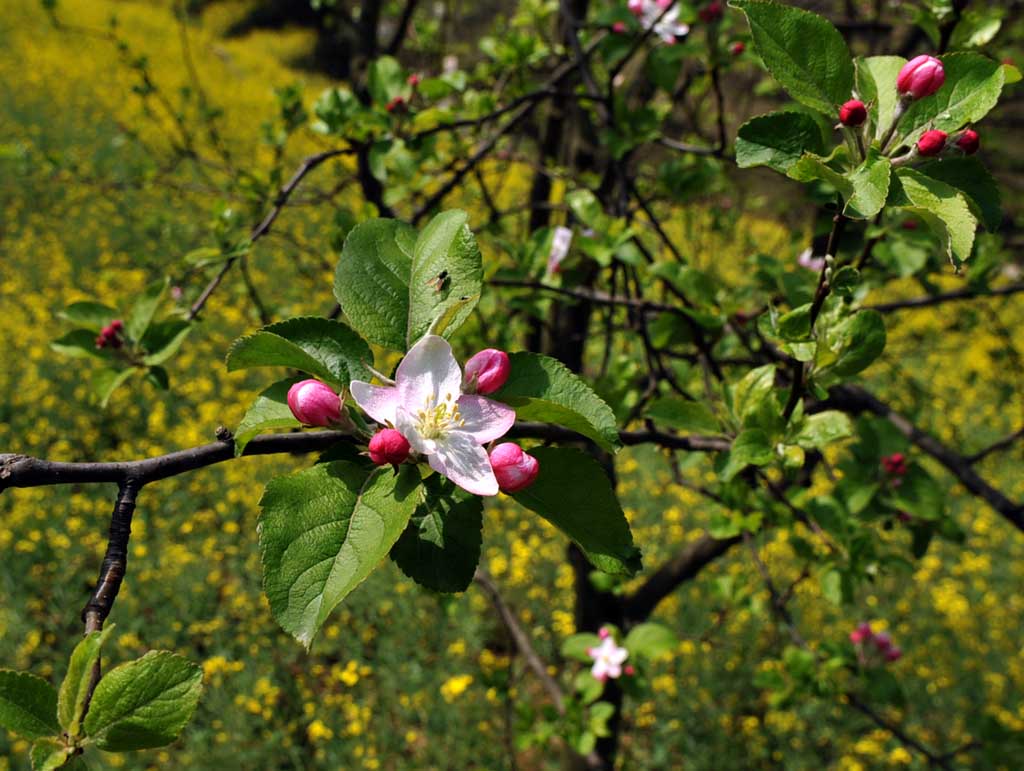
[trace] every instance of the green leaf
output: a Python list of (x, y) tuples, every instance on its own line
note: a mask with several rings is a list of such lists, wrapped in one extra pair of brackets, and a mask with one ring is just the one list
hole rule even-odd
[(96, 334), (87, 329), (75, 329), (50, 343), (50, 348), (59, 353), (76, 358), (93, 357), (106, 359), (111, 357), (106, 349), (97, 349), (96, 344)]
[(648, 622), (639, 624), (631, 629), (622, 645), (627, 648), (631, 656), (635, 655), (653, 661), (673, 652), (680, 641), (674, 632), (662, 624)]
[(433, 475), (425, 481), (426, 499), (416, 510), (409, 524), (391, 551), (391, 557), (404, 573), (418, 583), (434, 591), (448, 593), (462, 592), (470, 585), (479, 560), (482, 541), (483, 503), (480, 497), (465, 493), (439, 475)]
[(389, 468), (368, 469), (344, 460), (321, 464), (268, 482), (261, 504), (262, 510), (258, 529), (265, 590), (273, 614), (282, 627), (309, 649), (315, 635), (333, 609), (370, 574), (398, 540), (421, 499), (420, 478), (415, 466), (404, 465), (397, 475)]
[(633, 575), (641, 569), (641, 553), (634, 545), (631, 531), (611, 484), (603, 468), (593, 457), (575, 449), (548, 447), (539, 447), (529, 451), (539, 461), (540, 471), (536, 481), (529, 487), (513, 495), (516, 501), (543, 517), (560, 529), (579, 545), (594, 566), (607, 573)]
[(830, 410), (808, 416), (804, 420), (798, 433), (792, 438), (793, 442), (806, 449), (820, 449), (836, 441), (853, 436), (853, 427), (849, 418), (845, 413)]
[(80, 734), (80, 725), (91, 680), (93, 667), (99, 661), (102, 645), (114, 627), (113, 624), (102, 630), (90, 633), (77, 644), (70, 657), (68, 669), (59, 691), (57, 710), (57, 715), (61, 726), (68, 735), (76, 739)]
[(850, 98), (854, 83), (854, 67), (847, 45), (840, 32), (827, 19), (810, 12), (761, 0), (733, 0), (730, 4), (746, 14), (757, 50), (768, 70), (795, 100), (831, 117), (837, 115), (837, 106)]
[(754, 118), (739, 128), (736, 144), (736, 160), (740, 168), (766, 166), (785, 174), (807, 152), (820, 155), (825, 152), (821, 129), (816, 121), (809, 115), (799, 112), (776, 112)]
[(57, 720), (57, 692), (47, 681), (30, 673), (0, 669), (0, 727), (30, 739), (57, 735), (60, 731), (60, 726)]
[(31, 748), (30, 757), (33, 771), (54, 771), (62, 767), (74, 749), (55, 739), (38, 739)]
[(482, 288), (483, 271), (481, 254), (475, 238), (468, 225), (468, 214), (459, 210), (451, 210), (435, 216), (419, 235), (414, 248), (409, 290), (409, 314), (406, 340), (409, 348), (432, 327), (437, 334), (453, 333), (468, 317), (478, 302)]
[(842, 583), (842, 576), (838, 570), (830, 569), (820, 575), (820, 582), (822, 594), (828, 601), (836, 605), (841, 605), (843, 600)]
[(845, 203), (844, 214), (852, 218), (867, 219), (874, 217), (885, 204), (890, 185), (891, 165), (890, 160), (882, 156), (875, 147), (868, 151), (868, 157), (854, 170), (843, 174), (828, 166), (823, 159), (810, 155), (806, 155), (788, 169), (788, 176), (799, 181), (806, 182), (819, 180), (827, 182), (841, 194)]
[(363, 339), (345, 324), (321, 317), (300, 317), (266, 326), (254, 334), (236, 340), (229, 351), (226, 361), (228, 370), (233, 371), (250, 367), (279, 366), (297, 369), (341, 388), (347, 388), (353, 379), (369, 380), (371, 376), (365, 366), (374, 360), (369, 347)]
[(593, 228), (597, 228), (606, 222), (607, 218), (601, 205), (594, 193), (586, 189), (579, 189), (568, 193), (565, 198), (567, 204), (572, 212), (583, 225)]
[(402, 67), (396, 59), (390, 56), (383, 56), (370, 63), (368, 78), (368, 87), (374, 103), (383, 107), (394, 97), (404, 95), (407, 85)]
[(130, 339), (137, 341), (141, 340), (149, 327), (164, 292), (169, 284), (169, 278), (163, 278), (149, 284), (136, 301), (125, 322), (125, 332)]
[(736, 385), (733, 392), (733, 399), (734, 413), (739, 421), (743, 421), (748, 417), (754, 415), (771, 392), (774, 386), (775, 374), (776, 370), (774, 365), (769, 364), (750, 370)]
[(599, 646), (601, 641), (597, 634), (589, 633), (578, 633), (569, 636), (564, 640), (560, 649), (563, 657), (583, 662), (588, 662), (593, 661), (587, 652), (588, 649)]
[(105, 408), (113, 394), (117, 389), (135, 374), (143, 371), (136, 367), (130, 367), (118, 370), (109, 368), (103, 368), (94, 373), (92, 380), (92, 387), (100, 406)]
[(896, 172), (889, 201), (890, 205), (904, 208), (920, 216), (938, 236), (949, 257), (962, 262), (970, 257), (973, 246), (977, 224), (964, 195), (953, 186), (912, 169), (900, 168)]
[(963, 193), (973, 213), (988, 231), (994, 232), (1000, 227), (1003, 217), (1000, 192), (996, 181), (984, 164), (974, 157), (954, 157), (933, 162), (921, 167), (919, 171), (931, 178), (944, 182)]
[(74, 324), (82, 326), (95, 333), (119, 317), (118, 311), (103, 304), (91, 301), (80, 301), (67, 306), (59, 315)]
[(999, 63), (975, 53), (954, 53), (940, 57), (945, 69), (945, 83), (933, 96), (914, 101), (907, 109), (899, 124), (903, 145), (912, 145), (927, 130), (932, 128), (951, 133), (968, 124), (980, 121), (997, 103), (1004, 84), (1005, 71)]
[(825, 336), (824, 345), (819, 346), (818, 363), (828, 367), (830, 373), (840, 378), (848, 377), (863, 371), (880, 356), (884, 350), (886, 342), (886, 330), (883, 318), (878, 312), (871, 310), (862, 310), (830, 327)]
[(84, 723), (86, 735), (102, 750), (118, 752), (160, 747), (172, 743), (192, 717), (202, 691), (202, 668), (179, 655), (166, 651), (151, 651), (139, 659), (122, 664), (106, 673), (99, 682), (91, 699)]
[(346, 238), (336, 272), (334, 290), (337, 299), (353, 328), (371, 342), (395, 350), (406, 351), (409, 310), (410, 278), (417, 233), (413, 228), (397, 220), (375, 219), (356, 225)]
[(184, 320), (170, 319), (151, 324), (142, 339), (141, 344), (147, 353), (143, 359), (144, 363), (150, 366), (162, 365), (177, 352), (192, 329), (192, 325)]
[(263, 391), (248, 410), (234, 433), (236, 457), (241, 456), (246, 445), (257, 435), (277, 429), (292, 429), (301, 427), (301, 423), (296, 419), (287, 403), (287, 395), (290, 387), (304, 378), (296, 377), (279, 381)]
[(709, 408), (700, 402), (686, 400), (680, 397), (672, 396), (658, 399), (647, 408), (644, 415), (660, 424), (683, 431), (714, 434), (722, 432), (718, 421)]
[(509, 379), (499, 391), (490, 396), (496, 400), (515, 408), (518, 419), (542, 421), (564, 426), (592, 439), (607, 450), (613, 451), (619, 447), (619, 439), (615, 416), (611, 409), (585, 382), (557, 360), (543, 355), (526, 352), (518, 352), (510, 355), (511, 369)]
[(763, 430), (757, 429), (748, 429), (740, 433), (733, 442), (719, 476), (723, 482), (728, 482), (749, 465), (761, 466), (771, 462), (775, 457), (769, 438)]
[(875, 128), (875, 138), (880, 139), (889, 129), (899, 99), (896, 84), (899, 72), (908, 61), (902, 57), (896, 56), (874, 56), (856, 60), (856, 81), (859, 98), (868, 105), (870, 118)]

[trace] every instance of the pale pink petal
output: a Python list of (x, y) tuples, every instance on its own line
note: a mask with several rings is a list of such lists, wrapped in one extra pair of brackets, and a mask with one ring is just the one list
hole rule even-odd
[(397, 413), (399, 402), (399, 393), (397, 388), (385, 386), (377, 386), (360, 381), (351, 381), (350, 390), (355, 401), (372, 419), (382, 424), (396, 425)]
[[(471, 493), (483, 496), (493, 496), (498, 494), (499, 488), (486, 451), (467, 434), (453, 433), (447, 437), (435, 442), (435, 452), (428, 457), (431, 468), (449, 479), (463, 489)], [(413, 439), (406, 437), (411, 443)]]
[(463, 395), (458, 400), (458, 408), (464, 424), (457, 431), (470, 434), (478, 444), (484, 444), (501, 437), (513, 426), (516, 417), (513, 409), (502, 403), (477, 395)]
[(461, 393), (462, 373), (447, 341), (437, 335), (426, 335), (411, 348), (397, 368), (396, 380), (400, 401), (407, 409), (414, 410), (422, 408), (429, 400), (432, 405), (457, 400)]
[(610, 662), (615, 665), (621, 665), (628, 657), (628, 650), (624, 648), (616, 648), (608, 657)]
[(437, 449), (436, 441), (424, 438), (420, 433), (417, 420), (404, 405), (398, 409), (395, 427), (410, 444), (413, 450), (427, 456), (433, 455)]
[(622, 672), (620, 664), (609, 663), (607, 668), (608, 676), (612, 678), (616, 678), (620, 677)]
[(607, 678), (608, 672), (607, 666), (602, 659), (596, 660), (591, 669), (591, 673), (594, 678), (598, 680), (603, 681)]

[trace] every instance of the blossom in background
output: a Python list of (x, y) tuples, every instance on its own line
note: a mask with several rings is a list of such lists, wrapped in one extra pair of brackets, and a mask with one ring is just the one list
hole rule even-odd
[(666, 43), (670, 44), (675, 43), (677, 39), (688, 34), (689, 25), (678, 22), (680, 10), (679, 5), (672, 0), (630, 0), (627, 7), (638, 19), (642, 27), (646, 30), (652, 30)]
[(820, 272), (824, 266), (825, 262), (825, 257), (814, 257), (812, 248), (806, 248), (798, 257), (797, 262), (799, 266), (815, 272)]
[(599, 646), (588, 648), (587, 653), (594, 661), (591, 671), (592, 676), (602, 682), (609, 678), (616, 679), (623, 674), (623, 665), (629, 654), (626, 648), (618, 646), (608, 630), (602, 629), (600, 634), (602, 641)]
[(555, 230), (553, 235), (551, 248), (549, 254), (547, 264), (547, 273), (550, 275), (560, 272), (560, 266), (569, 253), (573, 238), (573, 233), (572, 229), (562, 226), (558, 226)]
[(398, 366), (394, 386), (376, 386), (360, 381), (352, 381), (351, 391), (356, 403), (375, 421), (398, 430), (414, 451), (426, 456), (430, 467), (470, 493), (488, 496), (497, 495), (499, 487), (484, 445), (504, 435), (516, 421), (513, 408), (485, 397), (462, 393), (463, 374), (446, 339), (429, 333), (412, 347)]

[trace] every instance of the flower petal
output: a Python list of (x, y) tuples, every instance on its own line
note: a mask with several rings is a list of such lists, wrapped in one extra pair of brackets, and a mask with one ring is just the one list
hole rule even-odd
[(400, 401), (411, 411), (422, 409), (429, 399), (430, 404), (437, 404), (448, 400), (455, 401), (461, 393), (462, 373), (447, 341), (437, 335), (426, 335), (413, 346), (399, 365), (395, 375)]
[(457, 431), (470, 434), (478, 444), (484, 444), (501, 437), (511, 428), (515, 421), (515, 411), (506, 405), (488, 398), (476, 395), (463, 395), (458, 400), (458, 408), (464, 423)]
[(397, 410), (399, 403), (399, 392), (397, 388), (388, 386), (377, 386), (360, 381), (352, 381), (350, 385), (351, 394), (358, 405), (374, 420), (382, 424), (396, 425), (397, 415)]
[(403, 405), (398, 408), (395, 426), (410, 444), (414, 451), (429, 456), (435, 454), (438, 444), (433, 440), (424, 438), (420, 433), (417, 420), (411, 412)]
[(429, 463), (432, 468), (468, 492), (483, 496), (493, 496), (498, 494), (499, 487), (486, 452), (483, 447), (477, 444), (469, 434), (453, 433), (442, 440), (437, 440), (434, 454), (429, 455)]

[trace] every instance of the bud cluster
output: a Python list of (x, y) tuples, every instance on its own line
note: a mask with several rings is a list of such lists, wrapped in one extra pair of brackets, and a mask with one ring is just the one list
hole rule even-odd
[(880, 660), (889, 663), (894, 662), (902, 657), (902, 650), (894, 644), (890, 635), (886, 631), (874, 632), (869, 622), (862, 622), (849, 634), (849, 638), (856, 648), (859, 661), (863, 664), (875, 663)]
[(123, 322), (119, 319), (115, 319), (108, 325), (103, 327), (100, 333), (95, 340), (95, 345), (97, 349), (103, 349), (108, 347), (116, 349), (122, 347), (124, 341), (120, 335), (123, 330)]

